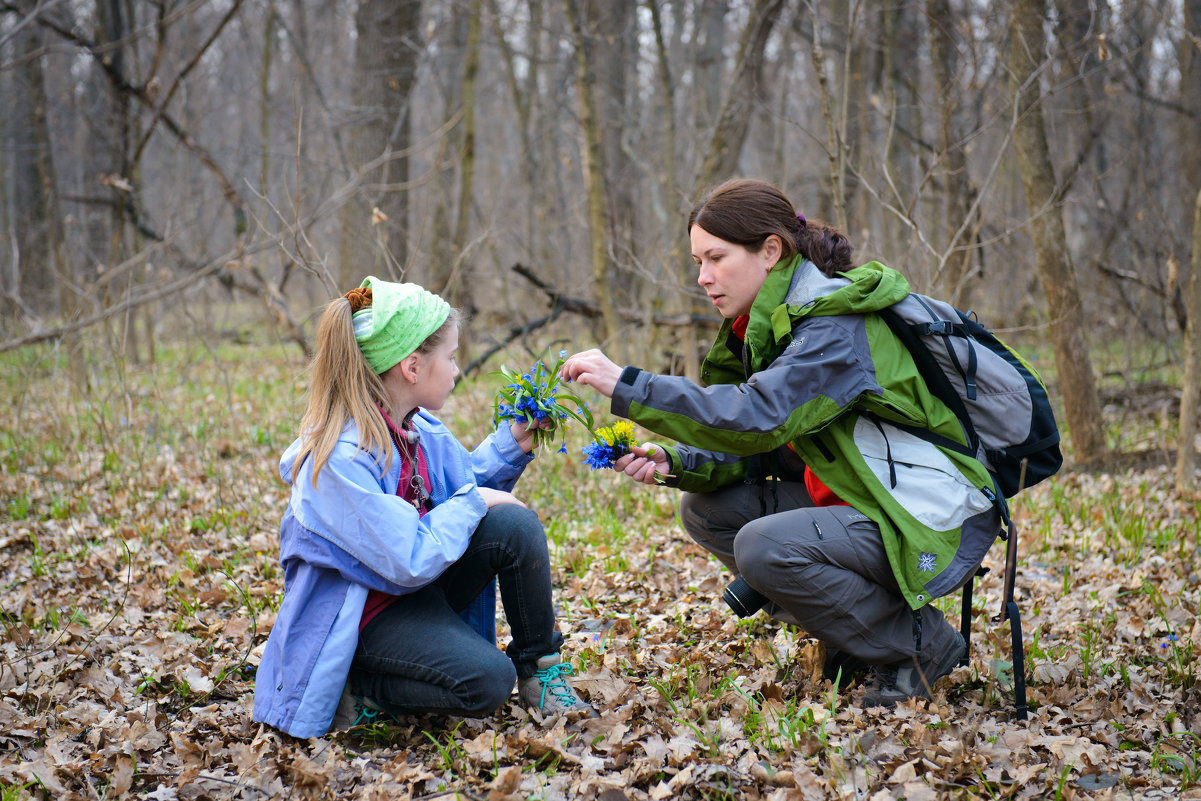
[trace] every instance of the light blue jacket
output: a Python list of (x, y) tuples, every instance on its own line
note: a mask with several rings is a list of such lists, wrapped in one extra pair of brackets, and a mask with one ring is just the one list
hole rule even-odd
[(358, 450), (358, 429), (349, 424), (319, 475), (317, 490), (312, 485), (312, 459), (305, 459), (293, 484), (292, 468), (299, 451), (299, 441), (293, 442), (279, 461), (281, 477), (291, 485), (291, 498), (281, 524), (280, 556), (285, 582), (284, 597), (257, 670), (253, 718), (300, 738), (320, 736), (328, 731), (344, 688), (357, 642), (359, 623), (369, 589), (403, 596), (431, 582), (462, 556), (487, 507), (476, 486), (509, 491), (533, 456), (522, 451), (507, 425), (485, 439), (473, 452), (468, 452), (439, 420), (422, 410), (412, 417), (429, 469), (433, 509), (420, 519), (415, 508), (396, 494), (402, 458), (394, 446), (388, 472), (374, 455)]

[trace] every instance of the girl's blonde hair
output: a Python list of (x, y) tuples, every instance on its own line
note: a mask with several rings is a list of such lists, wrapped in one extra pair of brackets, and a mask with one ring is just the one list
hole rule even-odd
[[(347, 423), (353, 421), (359, 434), (358, 449), (375, 455), (386, 471), (391, 468), (392, 456), (391, 437), (380, 408), (389, 406), (390, 400), (381, 378), (369, 365), (354, 337), (352, 314), (370, 303), (369, 291), (365, 298), (355, 297), (355, 309), (348, 297), (341, 297), (328, 304), (321, 317), (317, 334), (316, 353), (310, 366), (311, 379), (308, 402), (300, 424), (301, 448), (292, 468), (292, 481), (296, 480), (304, 460), (312, 456), (312, 485), (316, 488), (317, 476), (328, 461)], [(450, 326), (458, 326), (460, 314), (453, 309), (442, 326), (416, 348), (415, 352), (427, 353), (439, 344)]]

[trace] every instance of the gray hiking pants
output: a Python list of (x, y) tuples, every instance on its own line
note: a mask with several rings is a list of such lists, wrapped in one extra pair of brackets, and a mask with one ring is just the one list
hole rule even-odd
[[(681, 503), (682, 523), (692, 538), (784, 611), (810, 635), (833, 647), (874, 665), (910, 660), (917, 652), (917, 619), (900, 593), (877, 525), (864, 515), (847, 506), (814, 507), (802, 482), (781, 482), (776, 485), (777, 506), (773, 507), (772, 490), (766, 487), (768, 515), (761, 515), (760, 486), (738, 484), (712, 493), (686, 493)], [(954, 645), (955, 630), (932, 604), (920, 609), (920, 638), (922, 654), (941, 654)]]

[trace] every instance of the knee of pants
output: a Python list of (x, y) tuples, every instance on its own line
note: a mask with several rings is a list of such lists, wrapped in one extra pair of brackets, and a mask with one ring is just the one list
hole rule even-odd
[(681, 522), (685, 530), (694, 541), (702, 545), (715, 539), (708, 524), (708, 496), (703, 493), (684, 493), (680, 502), (680, 512)]
[(488, 659), (484, 664), (480, 664), (472, 675), (463, 678), (456, 690), (466, 714), (484, 716), (489, 715), (507, 702), (517, 681), (516, 669), (511, 660), (497, 650), (498, 659)]
[(477, 528), (477, 536), (499, 538), (510, 544), (518, 545), (522, 550), (531, 545), (545, 550), (545, 530), (536, 512), (516, 504), (501, 504), (490, 508)]
[(790, 559), (786, 565), (781, 553), (779, 544), (768, 538), (763, 536), (758, 526), (752, 522), (740, 530), (734, 541), (734, 554), (740, 573), (752, 586), (761, 591), (777, 585), (781, 570), (796, 570), (795, 555)]

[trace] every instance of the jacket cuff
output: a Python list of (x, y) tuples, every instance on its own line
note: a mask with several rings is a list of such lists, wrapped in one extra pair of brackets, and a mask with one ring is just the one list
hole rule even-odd
[(628, 412), (632, 401), (637, 395), (644, 394), (651, 375), (636, 367), (626, 366), (623, 370), (614, 389), (611, 404), (611, 412), (618, 416), (628, 418)]

